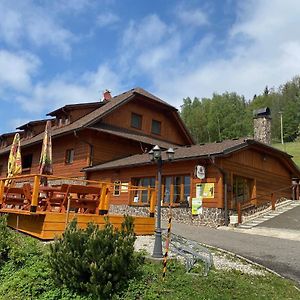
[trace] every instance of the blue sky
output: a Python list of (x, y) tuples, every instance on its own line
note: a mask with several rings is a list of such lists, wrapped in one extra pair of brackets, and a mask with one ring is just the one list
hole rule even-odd
[(215, 92), (235, 91), (249, 99), (255, 94), (259, 94), (265, 86), (276, 87), (300, 73), (300, 2), (296, 0), (246, 0), (242, 1), (224, 0), (196, 1), (156, 0), (42, 0), (0, 0), (0, 133), (8, 132), (31, 120), (44, 118), (46, 113), (65, 104), (96, 101), (102, 97), (102, 91), (108, 88), (114, 95), (137, 86), (143, 87), (177, 107), (181, 106), (183, 97), (209, 97)]

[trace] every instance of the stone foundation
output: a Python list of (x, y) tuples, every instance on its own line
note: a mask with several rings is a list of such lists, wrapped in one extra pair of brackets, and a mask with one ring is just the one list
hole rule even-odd
[[(224, 225), (224, 209), (212, 208), (203, 208), (203, 214), (196, 216), (192, 216), (192, 212), (191, 208), (181, 207), (173, 207), (172, 210), (172, 219), (177, 222), (193, 225), (204, 225), (212, 227), (216, 227)], [(136, 216), (149, 216), (149, 207), (143, 207), (123, 205), (110, 205), (109, 213), (114, 214), (126, 214)], [(162, 220), (168, 221), (170, 209), (166, 207), (162, 207)]]

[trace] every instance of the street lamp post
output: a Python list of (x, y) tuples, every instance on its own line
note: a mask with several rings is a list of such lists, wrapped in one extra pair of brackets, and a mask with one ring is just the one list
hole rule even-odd
[[(157, 178), (158, 182), (157, 193), (157, 218), (155, 234), (155, 240), (153, 254), (152, 256), (155, 258), (161, 258), (163, 257), (162, 248), (162, 239), (161, 218), (161, 196), (162, 174), (162, 167), (163, 163), (161, 151), (160, 147), (157, 144), (149, 153), (150, 159), (151, 161), (155, 161), (157, 164)], [(173, 160), (175, 152), (172, 148), (169, 148), (166, 153), (167, 153), (167, 157), (169, 161)]]
[(281, 140), (282, 146), (284, 144), (283, 135), (283, 115), (282, 117), (283, 112), (281, 111), (277, 112), (280, 114), (280, 118), (281, 130)]

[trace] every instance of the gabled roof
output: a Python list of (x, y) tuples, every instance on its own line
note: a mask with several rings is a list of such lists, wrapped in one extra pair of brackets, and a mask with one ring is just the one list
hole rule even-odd
[(89, 130), (90, 129), (101, 132), (110, 134), (128, 139), (138, 141), (145, 144), (154, 145), (158, 145), (163, 148), (167, 149), (171, 147), (176, 147), (176, 145), (167, 142), (162, 140), (156, 139), (152, 137), (143, 135), (133, 131), (122, 128), (117, 127), (108, 125), (107, 124), (103, 124), (96, 127), (89, 127)]
[(67, 111), (78, 109), (89, 108), (95, 108), (95, 109), (104, 105), (108, 102), (106, 101), (98, 101), (96, 102), (84, 103), (70, 104), (66, 105), (55, 110), (46, 114), (48, 116), (55, 116), (60, 113), (63, 112), (63, 113)]
[(31, 121), (16, 128), (17, 129), (23, 130), (27, 128), (28, 127), (42, 124), (46, 124), (47, 121), (53, 121), (56, 119), (41, 119), (43, 120), (39, 120)]
[(4, 133), (0, 135), (0, 139), (6, 138), (12, 136), (13, 136), (17, 133), (19, 133), (21, 136), (23, 133), (23, 131), (14, 131), (16, 132)]
[[(221, 142), (203, 144), (201, 145), (194, 145), (186, 147), (181, 147), (175, 148), (175, 152), (174, 161), (188, 160), (197, 159), (203, 159), (211, 157), (220, 157), (225, 156), (248, 147), (252, 145), (255, 145), (263, 149), (268, 150), (272, 152), (288, 159), (290, 167), (299, 175), (300, 171), (293, 161), (291, 159), (292, 156), (276, 148), (267, 145), (257, 141), (250, 139), (239, 138), (241, 139), (226, 140)], [(122, 168), (146, 165), (153, 163), (149, 161), (149, 154), (137, 154), (120, 159), (108, 162), (94, 166), (82, 169), (87, 172), (104, 170), (118, 168)], [(166, 152), (162, 152), (162, 160), (167, 162), (167, 157)]]
[[(177, 109), (164, 101), (141, 88), (135, 88), (114, 97), (113, 97), (103, 105), (77, 120), (70, 124), (60, 127), (52, 129), (52, 136), (56, 137), (81, 129), (91, 127), (105, 116), (134, 98), (138, 95), (142, 95), (146, 100), (151, 101), (166, 107), (170, 110), (177, 114), (178, 119), (177, 119), (183, 130), (187, 138), (193, 143), (193, 139), (183, 123), (180, 117), (178, 116)], [(31, 138), (25, 140), (21, 140), (21, 146), (28, 146), (40, 142), (43, 138), (43, 132), (38, 134)], [(9, 146), (0, 150), (0, 154), (6, 153), (10, 150)]]

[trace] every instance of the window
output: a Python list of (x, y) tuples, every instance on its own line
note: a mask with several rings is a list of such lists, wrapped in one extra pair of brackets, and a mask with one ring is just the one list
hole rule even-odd
[(163, 177), (163, 203), (166, 204), (175, 204), (175, 203), (179, 204), (183, 204), (187, 205), (189, 203), (190, 193), (190, 176), (188, 175), (178, 175), (174, 176), (167, 176)]
[(233, 176), (233, 197), (234, 205), (237, 205), (238, 202), (244, 202), (248, 200), (250, 200), (252, 191), (254, 184), (254, 183), (253, 179), (246, 178), (238, 176)]
[[(137, 187), (133, 194), (132, 198), (132, 202), (136, 204), (149, 204), (150, 200), (150, 195), (149, 188), (154, 188), (155, 186), (155, 177), (147, 177), (143, 178), (138, 178), (132, 179), (133, 184)], [(138, 189), (140, 188), (141, 190)]]
[(22, 162), (22, 168), (23, 170), (30, 169), (32, 165), (33, 155), (34, 154), (29, 154), (24, 156), (23, 155)]
[(161, 133), (161, 122), (156, 120), (152, 120), (152, 125), (151, 132), (154, 134), (160, 135)]
[(121, 190), (121, 181), (114, 181), (114, 186), (113, 195), (116, 196), (120, 196)]
[(142, 116), (138, 114), (134, 113), (132, 113), (131, 116), (131, 127), (138, 129), (141, 129), (142, 127)]
[(72, 164), (74, 160), (74, 149), (68, 149), (66, 150), (65, 163), (68, 164)]

